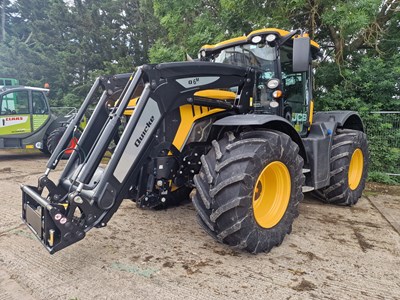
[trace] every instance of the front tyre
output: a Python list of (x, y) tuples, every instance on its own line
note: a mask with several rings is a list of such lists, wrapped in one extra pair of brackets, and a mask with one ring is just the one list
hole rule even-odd
[(368, 163), (369, 155), (366, 134), (356, 130), (345, 129), (343, 130), (338, 130), (333, 139), (330, 162), (331, 176), (329, 186), (318, 190), (317, 197), (325, 202), (333, 204), (350, 206), (356, 204), (361, 196), (364, 189), (368, 171)]
[(286, 234), (291, 232), (293, 220), (298, 216), (298, 204), (303, 199), (302, 188), (304, 177), (302, 173), (303, 160), (298, 153), (298, 146), (285, 134), (277, 131), (267, 130), (242, 133), (237, 138), (230, 132), (221, 140), (212, 142), (213, 148), (201, 158), (202, 166), (199, 174), (194, 177), (196, 192), (192, 194), (192, 200), (197, 211), (200, 223), (207, 232), (216, 239), (221, 242), (240, 249), (244, 249), (252, 253), (266, 252), (281, 244)]

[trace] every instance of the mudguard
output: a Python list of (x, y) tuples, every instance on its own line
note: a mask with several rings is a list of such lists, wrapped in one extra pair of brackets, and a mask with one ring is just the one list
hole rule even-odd
[(328, 111), (324, 112), (316, 112), (313, 117), (313, 122), (310, 128), (308, 136), (302, 140), (306, 149), (309, 160), (309, 165), (311, 172), (311, 176), (307, 178), (306, 184), (318, 189), (329, 185), (330, 181), (330, 160), (333, 137), (337, 128), (344, 128), (364, 131), (364, 126), (360, 117), (357, 112), (351, 111)]
[(334, 128), (328, 128), (335, 131), (337, 127), (358, 130), (364, 132), (364, 126), (362, 121), (358, 113), (354, 111), (328, 111), (324, 112), (316, 112), (313, 117), (313, 123), (334, 123)]
[(272, 129), (283, 132), (290, 136), (295, 143), (299, 146), (299, 153), (304, 159), (305, 163), (308, 161), (304, 145), (300, 136), (289, 121), (282, 117), (275, 115), (266, 115), (247, 114), (243, 115), (234, 115), (222, 118), (215, 122), (212, 126), (224, 126), (228, 127), (247, 126), (252, 126), (264, 128), (268, 129)]

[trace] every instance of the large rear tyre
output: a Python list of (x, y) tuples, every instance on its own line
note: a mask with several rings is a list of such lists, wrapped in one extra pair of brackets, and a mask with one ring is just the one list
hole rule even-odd
[(361, 196), (364, 189), (368, 171), (368, 165), (369, 155), (366, 134), (356, 130), (345, 129), (343, 130), (338, 130), (336, 134), (333, 138), (332, 148), (330, 161), (331, 175), (329, 186), (318, 190), (316, 196), (324, 202), (333, 204), (350, 206), (356, 204)]
[(221, 242), (237, 248), (246, 250), (252, 253), (266, 252), (281, 244), (285, 236), (291, 232), (293, 220), (298, 216), (298, 204), (303, 199), (302, 188), (304, 177), (302, 173), (303, 160), (298, 153), (298, 146), (285, 133), (269, 130), (242, 133), (237, 138), (230, 132), (221, 140), (212, 142), (213, 148), (201, 158), (202, 166), (199, 174), (194, 177), (196, 192), (192, 194), (192, 200), (197, 211), (200, 223), (207, 232), (216, 239)]
[[(48, 135), (47, 140), (47, 148), (50, 154), (52, 154), (60, 141), (63, 135), (66, 130), (66, 127), (62, 126), (55, 129)], [(62, 156), (63, 159), (68, 159), (74, 150), (77, 144), (80, 134), (81, 133), (77, 132), (68, 145)]]

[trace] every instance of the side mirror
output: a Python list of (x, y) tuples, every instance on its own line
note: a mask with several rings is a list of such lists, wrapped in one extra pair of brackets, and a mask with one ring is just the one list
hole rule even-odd
[(293, 72), (304, 72), (308, 70), (310, 62), (310, 38), (308, 37), (300, 37), (298, 38), (294, 38), (293, 43)]

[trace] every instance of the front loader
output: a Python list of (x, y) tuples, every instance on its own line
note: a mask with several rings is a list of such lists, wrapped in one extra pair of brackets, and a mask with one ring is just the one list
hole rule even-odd
[[(87, 232), (94, 227), (105, 227), (124, 199), (133, 199), (139, 207), (161, 207), (188, 198), (190, 192), (200, 225), (215, 239), (226, 244), (255, 253), (266, 251), (282, 243), (286, 234), (290, 233), (304, 192), (315, 191), (323, 201), (344, 205), (353, 205), (358, 201), (364, 187), (368, 161), (366, 138), (360, 117), (355, 112), (345, 111), (313, 113), (311, 60), (318, 54), (319, 46), (298, 30), (290, 32), (272, 28), (254, 31), (247, 36), (204, 47), (200, 50), (200, 61), (143, 65), (133, 75), (123, 74), (98, 78), (47, 164), (46, 172), (39, 179), (38, 186), (23, 186), (22, 218), (50, 253), (54, 253), (84, 238)], [(59, 154), (66, 147), (88, 108), (95, 100), (97, 105), (83, 132), (58, 181), (54, 182), (49, 179), (49, 173), (57, 167)], [(112, 143), (116, 145), (107, 164), (101, 162)], [(100, 91), (100, 100), (94, 97)]]

